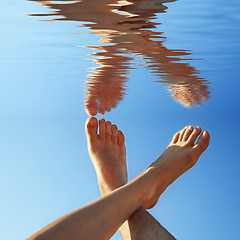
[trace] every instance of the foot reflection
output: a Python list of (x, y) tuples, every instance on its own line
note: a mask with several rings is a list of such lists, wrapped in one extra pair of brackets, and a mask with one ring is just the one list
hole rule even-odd
[(128, 72), (130, 61), (132, 58), (122, 55), (123, 53), (119, 50), (112, 46), (107, 46), (103, 47), (97, 47), (98, 50), (102, 50), (102, 52), (96, 52), (91, 55), (99, 57), (94, 60), (100, 66), (95, 68), (89, 76), (89, 80), (87, 83), (87, 93), (86, 97), (85, 106), (87, 112), (91, 117), (99, 113), (102, 115), (107, 111), (108, 112), (113, 108), (115, 108), (120, 100), (124, 98), (126, 87), (125, 89), (124, 84), (128, 78), (126, 76)]
[(184, 50), (176, 50), (168, 49), (163, 45), (165, 40), (161, 32), (157, 32), (156, 27), (161, 24), (152, 21), (156, 18), (156, 13), (163, 13), (168, 8), (162, 3), (173, 2), (177, 0), (131, 0), (127, 1), (101, 0), (61, 1), (65, 3), (54, 4), (54, 1), (41, 1), (29, 0), (41, 3), (51, 9), (58, 10), (47, 14), (32, 14), (32, 16), (57, 16), (56, 21), (62, 20), (71, 21), (90, 22), (82, 25), (91, 29), (93, 33), (99, 35), (104, 45), (92, 46), (87, 46), (97, 51), (92, 54), (94, 56), (94, 60), (99, 66), (93, 69), (87, 82), (87, 91), (85, 105), (87, 113), (92, 116), (98, 113), (102, 114), (116, 107), (119, 102), (123, 99), (126, 89), (124, 85), (127, 80), (128, 71), (131, 67), (131, 58), (129, 54), (137, 55), (145, 59), (145, 66), (150, 69), (152, 73), (157, 74), (160, 78), (159, 82), (165, 83), (172, 94), (173, 97), (185, 106), (200, 105), (209, 98), (208, 82), (199, 76), (199, 71), (187, 63), (183, 63), (184, 57), (191, 55), (190, 51)]

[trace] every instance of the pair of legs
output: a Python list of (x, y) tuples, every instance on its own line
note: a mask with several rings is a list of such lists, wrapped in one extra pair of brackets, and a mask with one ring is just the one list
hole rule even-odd
[(97, 174), (100, 189), (103, 197), (60, 218), (51, 223), (30, 237), (29, 240), (37, 239), (52, 240), (81, 240), (102, 240), (109, 239), (119, 228), (124, 240), (131, 239), (174, 239), (174, 237), (157, 222), (145, 209), (152, 208), (166, 188), (181, 175), (193, 166), (203, 152), (208, 147), (210, 136), (205, 130), (200, 136), (201, 131), (201, 127), (194, 128), (190, 126), (175, 134), (172, 141), (164, 152), (156, 161), (151, 164), (149, 168), (127, 184), (126, 153), (123, 133), (118, 130), (116, 126), (101, 118), (98, 125), (97, 118), (89, 118), (86, 124), (89, 152)]

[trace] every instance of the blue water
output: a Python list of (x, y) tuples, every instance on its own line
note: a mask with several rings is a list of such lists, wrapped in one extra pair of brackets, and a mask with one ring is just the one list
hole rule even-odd
[[(136, 1), (131, 5), (121, 5), (111, 0), (67, 1), (12, 1), (1, 1), (0, 76), (0, 147), (0, 187), (1, 191), (0, 208), (0, 234), (3, 240), (25, 239), (43, 226), (66, 213), (100, 197), (95, 173), (87, 151), (84, 127), (88, 114), (100, 117), (99, 112), (105, 118), (118, 125), (126, 137), (129, 180), (141, 172), (164, 150), (174, 133), (187, 125), (199, 125), (211, 133), (211, 141), (209, 148), (203, 155), (196, 166), (174, 183), (163, 195), (156, 206), (149, 212), (178, 239), (190, 240), (215, 239), (238, 239), (240, 193), (238, 142), (240, 113), (239, 108), (239, 57), (240, 51), (239, 16), (240, 2), (236, 0), (229, 2), (220, 0), (141, 1)], [(111, 239), (122, 239), (118, 233)], [(109, 3), (116, 3), (114, 7)]]

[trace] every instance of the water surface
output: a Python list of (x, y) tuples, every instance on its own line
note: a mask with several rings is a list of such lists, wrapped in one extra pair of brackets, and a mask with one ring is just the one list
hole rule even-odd
[(133, 57), (136, 56), (144, 59), (144, 66), (150, 69), (151, 73), (159, 76), (159, 82), (163, 82), (172, 93), (173, 97), (185, 106), (200, 105), (209, 98), (208, 82), (199, 75), (199, 70), (189, 64), (191, 50), (175, 49), (169, 49), (165, 47), (166, 37), (163, 32), (159, 31), (161, 23), (157, 17), (157, 13), (166, 13), (167, 8), (163, 3), (174, 2), (174, 0), (146, 1), (139, 0), (130, 2), (126, 1), (121, 2), (108, 0), (104, 1), (84, 0), (86, 1), (79, 1), (56, 4), (55, 2), (41, 1), (43, 5), (53, 10), (46, 14), (32, 14), (32, 16), (50, 17), (50, 21), (65, 21), (88, 22), (79, 26), (89, 28), (91, 32), (99, 36), (101, 45), (89, 46), (83, 46), (93, 49), (94, 62), (99, 65), (93, 69), (89, 76), (86, 100), (86, 109), (89, 115), (103, 114), (116, 107), (118, 103), (124, 97), (126, 89), (125, 83), (128, 79), (128, 70), (132, 68)]
[[(209, 131), (212, 137), (209, 149), (204, 154), (197, 165), (169, 188), (163, 195), (158, 204), (150, 213), (178, 239), (210, 239), (234, 239), (238, 238), (239, 214), (239, 172), (238, 141), (240, 113), (239, 108), (239, 21), (239, 1), (208, 0), (150, 1), (112, 1), (108, 0), (70, 1), (1, 1), (1, 35), (0, 44), (1, 56), (0, 69), (1, 149), (0, 153), (1, 225), (0, 235), (5, 239), (24, 239), (51, 221), (68, 212), (100, 197), (95, 173), (88, 155), (84, 130), (84, 124), (89, 114), (99, 118), (101, 113), (107, 119), (117, 124), (126, 137), (129, 180), (141, 172), (164, 150), (174, 133), (187, 125), (201, 126)], [(112, 239), (121, 239), (118, 233)]]

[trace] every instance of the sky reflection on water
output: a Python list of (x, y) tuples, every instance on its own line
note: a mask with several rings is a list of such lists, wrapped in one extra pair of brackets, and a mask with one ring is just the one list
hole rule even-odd
[(95, 52), (91, 54), (94, 58), (94, 62), (99, 65), (91, 70), (91, 74), (88, 76), (85, 105), (86, 110), (89, 115), (103, 114), (116, 107), (119, 102), (123, 99), (126, 92), (125, 82), (128, 81), (128, 70), (132, 68), (131, 66), (133, 59), (128, 54), (136, 55), (144, 59), (145, 63), (144, 66), (150, 69), (151, 73), (159, 76), (159, 82), (164, 83), (175, 99), (180, 102), (183, 106), (188, 107), (195, 105), (200, 105), (209, 98), (210, 92), (208, 88), (208, 81), (200, 76), (200, 71), (191, 65), (191, 51), (180, 49), (169, 49), (164, 46), (165, 39), (163, 32), (156, 31), (157, 26), (162, 24), (156, 21), (156, 13), (165, 13), (167, 8), (163, 3), (174, 2), (177, 0), (168, 0), (148, 1), (144, 0), (120, 1), (121, 2), (108, 0), (101, 1), (97, 0), (84, 0), (80, 2), (66, 1), (63, 3), (57, 4), (52, 1), (38, 1), (32, 0), (31, 1), (38, 2), (52, 10), (46, 14), (31, 14), (31, 16), (45, 16), (52, 17), (52, 21), (64, 21), (89, 22), (81, 25), (90, 29), (95, 34), (101, 37), (101, 45), (91, 46), (84, 46), (94, 50)]

